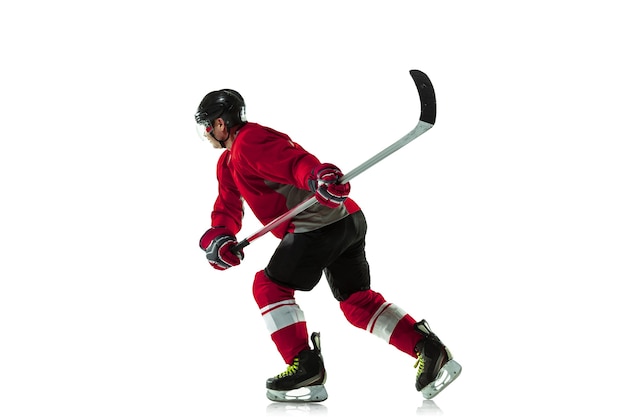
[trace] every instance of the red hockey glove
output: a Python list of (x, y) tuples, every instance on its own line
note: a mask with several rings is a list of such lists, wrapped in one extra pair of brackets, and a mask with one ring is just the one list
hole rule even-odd
[(343, 175), (339, 168), (332, 164), (324, 163), (314, 168), (309, 175), (308, 184), (311, 191), (315, 192), (316, 199), (323, 205), (333, 208), (339, 207), (345, 201), (349, 194), (350, 190), (350, 183), (342, 184), (338, 182)]
[(215, 227), (206, 231), (200, 240), (200, 247), (206, 252), (206, 256), (211, 266), (218, 270), (223, 270), (239, 265), (244, 256), (243, 251), (239, 251), (235, 254), (231, 252), (231, 248), (237, 244), (235, 236), (227, 229), (223, 227)]

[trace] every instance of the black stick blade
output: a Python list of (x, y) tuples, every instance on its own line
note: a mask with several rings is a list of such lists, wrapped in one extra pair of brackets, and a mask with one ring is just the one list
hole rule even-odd
[(410, 74), (414, 81), (419, 93), (421, 104), (421, 108), (420, 121), (422, 121), (434, 125), (436, 117), (436, 101), (434, 88), (428, 76), (424, 73), (418, 70), (410, 70)]

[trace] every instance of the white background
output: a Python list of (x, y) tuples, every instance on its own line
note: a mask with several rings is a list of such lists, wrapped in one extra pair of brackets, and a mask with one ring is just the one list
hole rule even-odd
[[(421, 415), (428, 406), (445, 415), (623, 415), (623, 292), (626, 221), (625, 189), (623, 19), (616, 2), (546, 1), (507, 2), (487, 1), (320, 1), (302, 4), (288, 1), (101, 1), (9, 2), (1, 9), (0, 181), (2, 198), (0, 224), (0, 416), (127, 416), (294, 415)], [(414, 390), (413, 360), (346, 322), (324, 281), (312, 292), (297, 295), (312, 331), (320, 331), (328, 373), (328, 402), (299, 408), (272, 404), (265, 397), (264, 380), (285, 369), (263, 325), (249, 288), (255, 272), (263, 268), (278, 241), (268, 234), (248, 247), (243, 265), (220, 274), (209, 267), (196, 242), (207, 227), (215, 194), (214, 166), (220, 152), (196, 137), (193, 113), (207, 91), (234, 87), (246, 97), (249, 119), (281, 130), (322, 159), (349, 170), (409, 131), (416, 124), (420, 101), (407, 71), (415, 67), (427, 73), (435, 85), (439, 113), (433, 130), (352, 181), (353, 195), (369, 218), (368, 252), (375, 289), (418, 319), (426, 318), (465, 368), (461, 377), (430, 405)], [(251, 214), (246, 217), (242, 238), (260, 228)]]

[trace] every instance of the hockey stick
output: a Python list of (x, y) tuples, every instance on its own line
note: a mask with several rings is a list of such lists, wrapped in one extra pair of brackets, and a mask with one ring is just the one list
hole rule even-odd
[[(433, 127), (436, 117), (436, 102), (434, 88), (428, 76), (424, 73), (418, 70), (411, 70), (410, 74), (417, 88), (421, 104), (421, 108), (419, 121), (415, 127), (407, 134), (345, 175), (341, 179), (341, 183), (345, 183), (349, 181), (409, 143)], [(255, 233), (246, 238), (231, 248), (231, 252), (235, 253), (246, 247), (253, 241), (269, 232), (281, 224), (317, 203), (316, 197), (312, 196), (273, 220)]]

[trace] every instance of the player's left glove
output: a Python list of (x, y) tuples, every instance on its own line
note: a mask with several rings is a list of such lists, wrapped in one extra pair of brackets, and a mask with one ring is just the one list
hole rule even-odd
[(339, 207), (348, 197), (350, 190), (350, 183), (343, 184), (339, 182), (343, 174), (337, 166), (329, 163), (323, 163), (313, 169), (308, 178), (308, 184), (311, 191), (315, 192), (316, 199), (323, 205), (333, 208)]
[(206, 231), (200, 240), (199, 247), (206, 252), (206, 256), (211, 266), (218, 270), (223, 270), (239, 265), (244, 256), (243, 251), (238, 251), (236, 254), (230, 251), (237, 243), (234, 234), (224, 227), (215, 227)]

